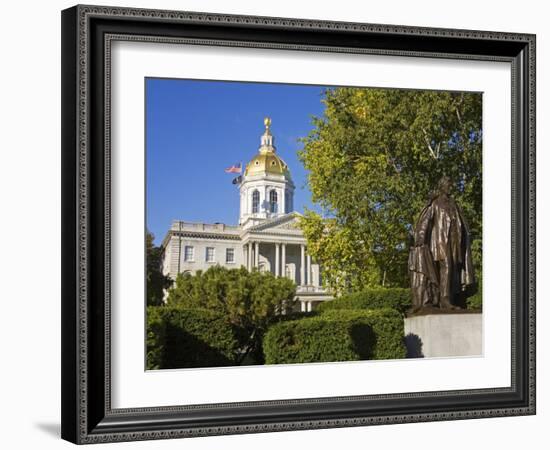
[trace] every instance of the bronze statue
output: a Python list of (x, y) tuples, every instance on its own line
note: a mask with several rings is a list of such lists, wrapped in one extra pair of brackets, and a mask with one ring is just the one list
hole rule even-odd
[(421, 213), (414, 229), (414, 246), (410, 248), (409, 259), (409, 269), (413, 299), (413, 313), (425, 307), (437, 307), (447, 310), (459, 309), (465, 306), (465, 294), (475, 283), (470, 244), (470, 236), (468, 226), (460, 209), (450, 194), (452, 184), (450, 179), (445, 176), (439, 180), (437, 190), (433, 193), (432, 197)]

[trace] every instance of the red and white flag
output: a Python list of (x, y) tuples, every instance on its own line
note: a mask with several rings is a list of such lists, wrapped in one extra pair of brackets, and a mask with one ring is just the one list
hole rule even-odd
[(241, 163), (237, 163), (225, 169), (225, 173), (241, 173), (242, 168)]

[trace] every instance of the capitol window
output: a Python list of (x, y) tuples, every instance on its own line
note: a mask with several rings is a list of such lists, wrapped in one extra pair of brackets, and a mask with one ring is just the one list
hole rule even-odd
[(235, 261), (235, 259), (234, 248), (227, 248), (226, 251), (226, 263), (234, 263)]
[(270, 212), (273, 213), (277, 213), (277, 204), (278, 198), (277, 193), (275, 190), (271, 190), (270, 193), (269, 202), (270, 200)]
[(184, 261), (189, 262), (193, 262), (194, 260), (194, 247), (192, 246), (185, 246), (184, 251)]
[(214, 247), (206, 247), (206, 262), (214, 262), (214, 257), (215, 251)]
[(259, 212), (260, 195), (258, 190), (255, 190), (252, 194), (252, 213), (254, 214)]

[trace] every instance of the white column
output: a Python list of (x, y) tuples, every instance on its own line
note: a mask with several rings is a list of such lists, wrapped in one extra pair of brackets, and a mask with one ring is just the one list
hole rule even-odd
[(312, 285), (312, 281), (311, 264), (311, 256), (308, 252), (307, 257), (307, 263), (306, 267), (307, 271), (307, 283), (308, 285)]
[(305, 247), (303, 244), (300, 246), (301, 250), (301, 255), (300, 274), (300, 285), (304, 286), (305, 284), (306, 286), (305, 277)]
[(280, 245), (279, 243), (275, 243), (275, 275), (276, 277), (280, 276), (280, 272), (279, 265), (280, 261), (279, 260), (279, 249)]
[(281, 244), (282, 248), (281, 269), (281, 276), (287, 277), (286, 276), (286, 244), (282, 243), (284, 244)]
[(301, 308), (301, 312), (306, 312), (306, 302), (302, 301), (300, 302)]
[(260, 243), (259, 242), (255, 242), (255, 260), (254, 264), (256, 268), (259, 268), (259, 247)]
[(252, 244), (250, 241), (247, 245), (247, 268), (250, 272), (251, 269), (252, 263)]
[(307, 312), (311, 312), (312, 310), (312, 303), (313, 302), (309, 301), (307, 303)]

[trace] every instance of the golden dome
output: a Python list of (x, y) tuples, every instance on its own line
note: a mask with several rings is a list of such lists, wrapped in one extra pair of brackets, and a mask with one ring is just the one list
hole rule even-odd
[(273, 152), (261, 152), (252, 159), (246, 166), (244, 174), (245, 176), (249, 176), (267, 174), (285, 175), (289, 177), (290, 176), (287, 164)]
[(244, 172), (244, 176), (263, 175), (267, 174), (284, 175), (290, 179), (290, 175), (287, 164), (276, 154), (276, 150), (273, 144), (273, 137), (270, 130), (271, 122), (271, 118), (267, 117), (264, 119), (265, 131), (261, 138), (261, 145), (259, 149), (259, 153), (247, 164)]

